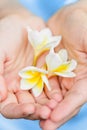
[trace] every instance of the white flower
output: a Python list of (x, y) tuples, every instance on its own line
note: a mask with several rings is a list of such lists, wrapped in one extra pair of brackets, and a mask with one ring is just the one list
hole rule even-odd
[(33, 94), (34, 94), (35, 97), (39, 96), (42, 92), (44, 87), (44, 82), (47, 87), (49, 91), (50, 90), (51, 90), (48, 80), (46, 75), (48, 74), (48, 70), (47, 72), (46, 70), (31, 66), (25, 68), (19, 72), (19, 76), (22, 78), (20, 84), (21, 89), (24, 90), (30, 90), (31, 89)]
[(76, 67), (77, 66), (77, 62), (74, 60), (73, 59), (68, 61), (68, 55), (66, 50), (65, 49), (61, 49), (58, 53), (55, 53), (53, 48), (51, 48), (50, 52), (47, 56), (46, 58), (46, 62), (49, 73), (53, 74), (51, 75), (56, 75), (64, 77), (74, 77), (77, 75), (73, 72), (72, 72)]
[(54, 48), (60, 43), (61, 37), (62, 36), (52, 36), (52, 33), (50, 29), (48, 28), (46, 28), (40, 31), (34, 30), (33, 30), (29, 27), (27, 27), (28, 35), (28, 39), (32, 46), (33, 46), (35, 53), (36, 56), (40, 55), (41, 53), (48, 50), (52, 47)]

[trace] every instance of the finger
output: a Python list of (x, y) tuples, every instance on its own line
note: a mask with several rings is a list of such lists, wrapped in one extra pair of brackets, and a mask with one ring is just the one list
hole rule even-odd
[[(35, 109), (35, 113), (32, 114), (26, 117), (25, 118), (25, 119), (38, 120), (43, 119), (47, 119), (49, 116), (51, 111), (50, 110), (48, 107), (44, 107), (40, 105), (41, 104), (34, 104), (36, 105)], [(43, 107), (43, 113), (42, 114), (43, 116), (40, 115), (41, 111), (41, 108)]]
[(39, 95), (41, 96), (35, 97), (36, 104), (37, 103), (36, 107), (36, 111), (33, 117), (34, 120), (35, 116), (39, 118), (37, 119), (47, 119), (50, 115), (51, 111), (49, 107), (45, 105), (47, 104), (49, 104), (47, 103), (51, 100), (49, 100), (44, 92), (41, 93), (43, 94)]
[(19, 103), (35, 103), (34, 97), (31, 95), (32, 94), (27, 91), (26, 91), (21, 90), (17, 92), (16, 95), (17, 99)]
[[(36, 102), (42, 106), (39, 107), (39, 111), (37, 108), (37, 113), (36, 111), (37, 115), (40, 115), (38, 117), (42, 119), (46, 119), (50, 116), (51, 110), (48, 106), (46, 106), (49, 102), (51, 100), (49, 100), (44, 92), (41, 93), (43, 94), (39, 95), (41, 96), (35, 97)], [(39, 113), (38, 114), (38, 112), (39, 112)]]
[(48, 129), (48, 126), (52, 126), (50, 127), (53, 128), (53, 130), (59, 127), (67, 121), (74, 116), (79, 112), (80, 108), (82, 105), (83, 104), (86, 102), (86, 98), (87, 96), (85, 92), (84, 94), (83, 87), (81, 86), (85, 86), (86, 82), (86, 80), (78, 82), (75, 84), (75, 85), (68, 93), (65, 97), (63, 101), (59, 104), (58, 105), (53, 111), (50, 117), (51, 119), (51, 121), (47, 120), (48, 121), (44, 121), (41, 123), (41, 127), (46, 130)]
[(51, 78), (50, 76), (49, 81), (51, 87), (51, 91), (47, 91), (49, 90), (45, 87), (45, 91), (47, 95), (50, 99), (54, 99), (55, 101), (60, 102), (63, 98), (63, 96), (59, 85), (58, 80), (56, 76), (52, 77)]
[[(24, 117), (26, 119), (35, 120), (40, 118), (39, 113), (40, 105), (39, 104), (35, 104), (35, 100), (31, 93), (27, 92), (29, 91), (23, 91), (21, 90), (17, 92), (16, 95), (17, 98), (19, 103), (25, 103), (23, 104), (27, 103), (30, 104), (31, 107), (31, 102), (35, 108), (35, 109), (34, 113), (31, 114)], [(33, 111), (33, 110), (32, 109), (32, 111)]]
[[(41, 120), (40, 123), (40, 127), (44, 130), (56, 130), (58, 128), (68, 120), (70, 119), (78, 113), (79, 109), (78, 109), (76, 110), (72, 113), (72, 114), (67, 117), (67, 119), (65, 119), (59, 122), (54, 122), (51, 120), (50, 119), (46, 120)], [(49, 126), (50, 126), (50, 127), (49, 128)]]
[(17, 73), (15, 77), (13, 74), (13, 77), (11, 76), (12, 79), (11, 80), (9, 76), (5, 76), (6, 82), (6, 84), (9, 86), (7, 86), (9, 91), (13, 93), (15, 93), (19, 91), (20, 89), (19, 85), (20, 87), (20, 79), (17, 75)]
[(42, 105), (44, 105), (49, 102), (49, 100), (44, 92), (41, 93), (43, 94), (39, 95), (41, 96), (35, 97), (36, 102)]
[[(28, 91), (18, 91), (16, 94), (19, 103), (28, 103), (31, 104), (32, 103), (35, 106), (35, 112), (33, 114), (29, 115), (27, 117), (25, 117), (25, 119), (32, 119), (33, 120), (39, 119), (43, 117), (40, 116), (40, 109), (41, 109), (41, 106), (43, 104), (45, 103), (46, 99), (44, 93), (39, 96), (39, 97), (38, 97), (34, 100), (34, 97), (31, 95), (31, 93), (29, 93)], [(43, 112), (44, 116), (43, 116), (45, 118), (45, 117), (48, 117), (48, 115), (47, 114), (49, 114), (49, 109), (46, 110), (46, 111), (44, 111), (44, 113)], [(38, 102), (35, 104), (35, 100)], [(41, 105), (40, 104), (41, 104)], [(45, 110), (45, 109), (44, 109)]]
[(33, 105), (35, 108), (35, 109), (34, 113), (31, 113), (31, 114), (24, 117), (25, 119), (29, 119), (34, 120), (40, 119), (39, 113), (40, 115), (39, 111), (40, 109), (40, 105), (37, 103), (36, 105), (34, 97), (33, 98), (32, 94), (27, 91), (18, 91), (16, 94), (17, 98), (19, 103), (25, 103), (23, 104), (27, 103), (30, 104), (30, 107), (32, 103)]
[(33, 119), (37, 119), (34, 117), (38, 117), (39, 120), (40, 118), (43, 119), (47, 119), (49, 116), (51, 111), (49, 107), (45, 106), (43, 106), (49, 102), (49, 100), (46, 96), (44, 92), (38, 97), (35, 97), (35, 100), (37, 104), (36, 107), (36, 111), (34, 115), (33, 114)]
[(41, 106), (39, 105), (41, 104), (33, 104), (35, 105), (35, 109), (34, 113), (31, 114), (24, 117), (24, 119), (33, 120), (39, 120), (40, 119), (39, 112)]
[[(45, 93), (43, 93), (38, 97), (36, 99), (38, 103), (45, 105), (45, 106), (41, 108), (41, 111), (40, 116), (43, 118), (45, 114), (43, 114), (43, 109), (46, 109), (46, 113), (48, 116), (46, 118), (49, 116), (51, 110), (48, 109), (48, 107), (51, 109), (55, 108), (56, 104), (57, 106), (57, 101), (61, 101), (62, 100), (62, 96), (61, 92), (59, 88), (57, 88), (58, 84), (58, 82), (56, 76), (53, 80), (53, 76), (51, 79), (50, 77), (50, 82), (52, 87), (53, 87), (54, 91), (53, 89), (52, 92), (51, 92), (46, 89), (46, 91), (45, 89), (46, 95)], [(47, 99), (46, 94), (47, 94), (48, 98), (51, 98), (49, 100)], [(55, 82), (55, 86), (52, 85), (54, 85)], [(56, 85), (57, 83), (57, 87)], [(54, 83), (53, 82), (54, 80)]]
[(33, 105), (34, 104), (27, 104), (29, 103), (22, 104), (18, 104), (17, 100), (15, 95), (11, 93), (9, 93), (7, 99), (1, 103), (0, 104), (0, 108), (1, 114), (7, 118), (22, 118), (29, 115), (30, 114), (34, 113), (35, 109)]
[(74, 80), (76, 79), (72, 78), (62, 78), (64, 77), (60, 78), (61, 87), (62, 89), (67, 91), (68, 89), (69, 91), (74, 84)]
[(41, 130), (56, 130), (57, 126), (57, 123), (52, 122), (50, 119), (46, 120), (45, 121), (43, 120), (39, 121), (41, 122), (39, 123), (41, 128), (43, 129)]
[(50, 99), (49, 103), (48, 101), (46, 105), (47, 106), (52, 110), (57, 106), (58, 102), (53, 99)]
[(40, 111), (39, 109), (39, 114), (41, 119), (48, 119), (49, 118), (51, 113), (51, 109), (47, 106), (41, 106)]
[(68, 117), (71, 117), (72, 113), (76, 110), (82, 105), (84, 101), (82, 100), (84, 100), (82, 95), (75, 91), (70, 91), (66, 96), (62, 102), (56, 106), (56, 107), (53, 111), (51, 115), (51, 117), (52, 121), (57, 122), (62, 122), (63, 120), (67, 120)]
[(41, 119), (48, 119), (50, 117), (52, 109), (53, 110), (57, 105), (59, 103), (52, 99), (50, 100), (48, 100), (50, 101), (45, 104), (47, 105), (42, 106), (40, 110), (40, 115)]

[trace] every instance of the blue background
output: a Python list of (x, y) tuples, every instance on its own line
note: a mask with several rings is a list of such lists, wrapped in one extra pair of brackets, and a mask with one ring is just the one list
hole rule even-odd
[[(59, 9), (63, 6), (67, 4), (69, 4), (74, 2), (77, 0), (49, 0), (51, 1), (45, 0), (20, 0), (21, 3), (27, 8), (35, 14), (41, 17), (46, 21)], [(8, 120), (10, 119), (5, 119), (4, 117), (0, 116), (0, 130), (41, 130), (38, 123), (40, 122), (36, 121), (32, 121), (21, 119), (14, 119)], [(85, 104), (82, 108), (80, 112), (79, 111), (78, 115), (73, 118), (66, 123), (60, 128), (57, 130), (87, 130), (87, 104)]]

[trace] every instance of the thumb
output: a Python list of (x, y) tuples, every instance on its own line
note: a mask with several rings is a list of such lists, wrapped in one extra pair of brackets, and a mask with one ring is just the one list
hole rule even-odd
[(87, 99), (86, 101), (87, 97), (86, 88), (86, 83), (87, 79), (85, 79), (85, 80), (77, 82), (67, 93), (63, 100), (62, 102), (61, 100), (61, 103), (57, 105), (55, 109), (53, 111), (51, 115), (51, 119), (55, 122), (58, 122), (59, 126), (68, 120), (75, 115), (84, 103), (86, 103)]
[[(77, 89), (76, 87), (79, 87), (77, 86), (75, 86), (75, 89), (76, 90), (72, 89), (71, 89), (60, 103), (58, 104), (57, 105), (53, 111), (52, 112), (50, 117), (50, 121), (49, 119), (45, 121), (41, 121), (40, 124), (43, 129), (44, 130), (48, 130), (48, 127), (51, 126), (51, 130), (57, 129), (59, 127), (74, 116), (79, 112), (80, 108), (82, 105), (83, 103), (84, 105), (84, 100), (85, 98), (81, 95), (83, 94), (78, 93)], [(84, 84), (83, 86), (81, 83), (82, 82), (78, 83), (79, 86), (81, 84), (83, 89)]]

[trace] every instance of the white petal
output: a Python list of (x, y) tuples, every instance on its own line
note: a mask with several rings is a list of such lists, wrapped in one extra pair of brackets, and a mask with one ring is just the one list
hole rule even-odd
[(69, 73), (75, 69), (77, 64), (75, 63), (78, 63), (74, 60), (70, 60), (72, 61), (68, 61), (64, 63), (63, 63), (59, 66), (53, 70), (53, 72), (62, 73)]
[(26, 28), (27, 32), (32, 32), (33, 30), (32, 31), (31, 27), (27, 26)]
[(44, 37), (41, 36), (39, 32), (35, 31), (36, 32), (29, 33), (28, 38), (31, 43), (35, 49), (36, 49), (38, 45), (39, 45), (44, 41)]
[(48, 43), (44, 45), (42, 49), (45, 50), (46, 49), (50, 49), (51, 47), (54, 48), (58, 46), (59, 44), (58, 38), (59, 39), (61, 38), (55, 37), (51, 37), (53, 38), (49, 38), (51, 39), (46, 42)]
[(53, 50), (54, 49), (50, 50), (49, 54), (46, 56), (46, 60), (47, 66), (49, 71), (51, 71), (58, 67), (58, 66), (62, 64), (62, 61), (59, 55), (51, 50)]
[(62, 38), (62, 36), (52, 36), (54, 37), (50, 37), (48, 40), (48, 44), (46, 45), (51, 47), (52, 46), (54, 48), (59, 45), (60, 42)]
[(32, 46), (34, 45), (34, 40), (32, 34), (33, 36), (33, 30), (29, 27), (27, 27), (28, 37), (29, 42), (33, 45)]
[(20, 88), (23, 90), (29, 90), (35, 86), (38, 81), (36, 82), (31, 83), (30, 84), (29, 79), (21, 79), (20, 84)]
[(77, 64), (76, 60), (73, 60), (73, 58), (70, 62), (70, 64), (68, 68), (67, 72), (73, 71), (75, 68), (76, 70)]
[(55, 48), (59, 43), (61, 39), (61, 36), (52, 36), (52, 33), (50, 29), (48, 28), (46, 28), (40, 31), (34, 30), (33, 30), (29, 27), (27, 27), (28, 35), (29, 42), (30, 42), (33, 47), (35, 51), (35, 55), (36, 53), (37, 55), (43, 51), (50, 49), (51, 47)]
[(44, 39), (44, 38), (40, 33), (39, 31), (35, 30), (33, 30), (29, 27), (27, 27), (28, 35), (28, 39), (33, 47), (36, 49), (38, 45), (42, 43)]
[(32, 88), (32, 92), (35, 97), (37, 97), (42, 93), (43, 89), (44, 86), (43, 81), (40, 80), (36, 85), (36, 86)]
[(65, 72), (63, 73), (55, 72), (56, 75), (63, 77), (71, 77), (69, 78), (74, 77), (77, 75), (73, 72)]
[[(25, 79), (29, 78), (33, 78), (34, 75), (33, 75), (31, 70), (25, 70), (25, 68), (18, 73), (21, 78), (25, 78)], [(31, 74), (30, 75), (30, 73), (31, 73)]]
[(52, 33), (50, 29), (48, 28), (44, 28), (44, 29), (40, 31), (41, 36), (43, 36), (43, 37), (48, 39), (48, 38), (52, 36)]
[(58, 54), (64, 63), (65, 62), (68, 60), (68, 54), (66, 49), (61, 49), (58, 53)]
[(19, 76), (23, 78), (32, 78), (32, 75), (28, 75), (28, 73), (26, 76), (26, 72), (31, 71), (32, 72), (36, 72), (34, 71), (46, 74), (48, 74), (48, 71), (47, 71), (43, 69), (38, 68), (33, 66), (28, 66), (30, 67), (27, 67), (23, 69), (19, 72)]
[(48, 78), (44, 75), (42, 75), (42, 79), (44, 83), (45, 83), (47, 88), (48, 88), (49, 91), (51, 91), (51, 87), (49, 83)]
[(40, 31), (40, 32), (36, 30), (33, 30), (29, 28), (27, 28), (28, 32), (28, 38), (31, 43), (35, 49), (38, 49), (36, 48), (44, 42), (44, 40), (47, 40), (50, 36), (51, 38), (52, 33), (49, 28), (46, 28)]

